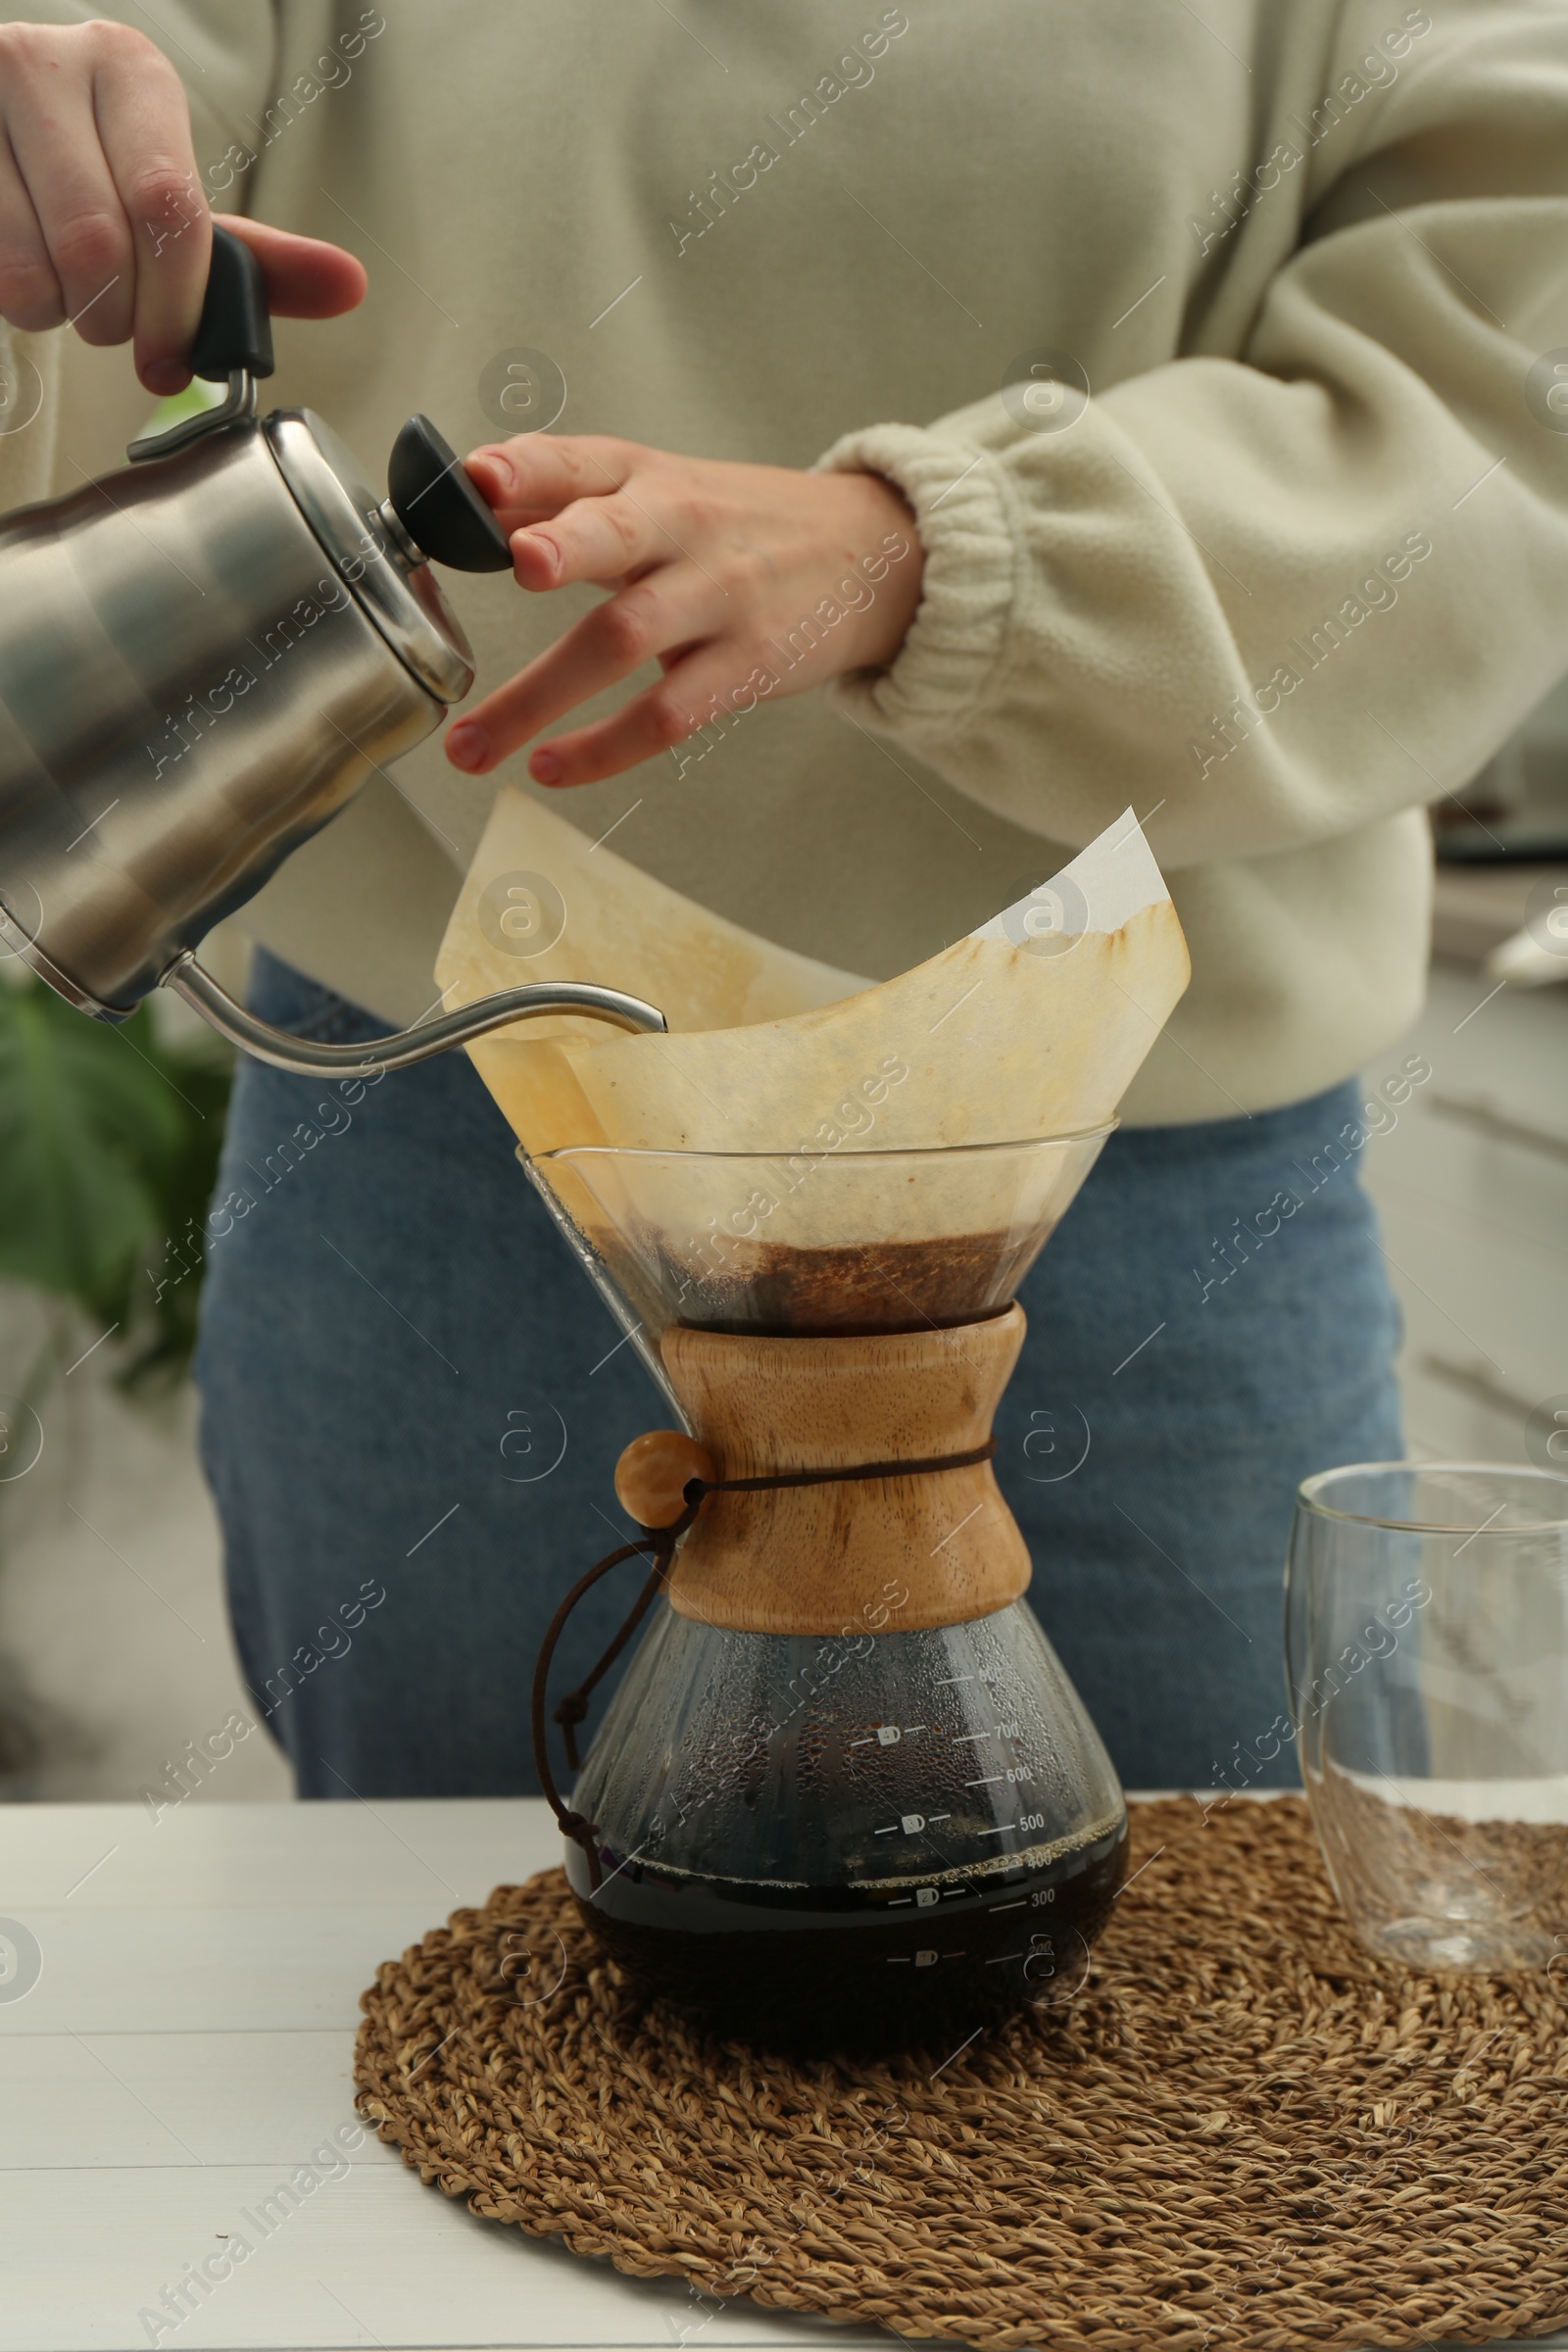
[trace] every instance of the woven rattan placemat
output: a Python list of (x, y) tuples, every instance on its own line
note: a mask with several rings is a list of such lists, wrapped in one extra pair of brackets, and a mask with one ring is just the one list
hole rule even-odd
[(707, 2038), (670, 2010), (639, 1999), (580, 1926), (559, 1870), (496, 1892), (380, 1970), (364, 1999), (356, 2065), (360, 2110), (428, 2181), (489, 2216), (641, 2276), (684, 2276), (696, 2298), (746, 2293), (760, 2303), (985, 2346), (1288, 2352), (1545, 2333), (1568, 2325), (1568, 1966), (1507, 1979), (1420, 1978), (1381, 1967), (1353, 1941), (1329, 1889), (1300, 1799), (1211, 1810), (1178, 1798), (1134, 1807), (1132, 1872), (1079, 1992), (1054, 2009), (988, 2028), (957, 2055), (805, 2064)]

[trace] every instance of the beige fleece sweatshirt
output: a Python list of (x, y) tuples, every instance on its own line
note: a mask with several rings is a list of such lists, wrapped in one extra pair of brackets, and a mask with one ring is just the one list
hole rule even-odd
[[(1123, 1104), (1139, 1123), (1226, 1116), (1307, 1096), (1376, 1056), (1418, 1007), (1426, 955), (1430, 849), (1422, 805), (1470, 777), (1561, 666), (1568, 573), (1568, 8), (1545, 0), (124, 0), (185, 77), (210, 200), (345, 243), (371, 273), (364, 308), (342, 321), (278, 324), (277, 401), (317, 407), (374, 471), (408, 412), (425, 409), (460, 449), (507, 430), (502, 386), (532, 420), (716, 457), (879, 468), (906, 490), (927, 551), (923, 603), (894, 667), (818, 694), (724, 710), (683, 750), (553, 804), (636, 864), (763, 936), (838, 966), (885, 977), (976, 925), (1062, 862), (1132, 801), (1169, 880), (1193, 951), (1194, 984)], [(495, 788), (453, 771), (432, 740), (297, 856), (248, 913), (259, 939), (393, 1020), (428, 1006), (435, 946)], [(8, 506), (107, 465), (147, 411), (124, 353), (90, 353), (65, 334), (10, 338), (13, 367), (39, 370), (39, 415), (0, 439), (0, 500)], [(450, 582), (488, 689), (551, 640), (592, 593), (530, 599), (495, 576)], [(72, 20), (102, 11), (37, 0), (5, 15)], [(541, 414), (553, 368), (564, 385), (559, 417)]]

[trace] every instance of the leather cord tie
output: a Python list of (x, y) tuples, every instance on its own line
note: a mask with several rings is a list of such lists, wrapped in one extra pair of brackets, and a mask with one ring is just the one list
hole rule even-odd
[(566, 1625), (582, 1598), (602, 1578), (633, 1556), (650, 1557), (653, 1566), (625, 1621), (584, 1681), (560, 1701), (552, 1718), (561, 1729), (567, 1767), (574, 1774), (580, 1768), (576, 1732), (586, 1718), (593, 1690), (620, 1655), (669, 1575), (678, 1542), (693, 1524), (710, 1494), (765, 1492), (843, 1482), (885, 1480), (936, 1474), (977, 1466), (995, 1456), (994, 1437), (975, 1448), (942, 1456), (763, 1474), (745, 1478), (707, 1480), (695, 1476), (682, 1488), (685, 1509), (671, 1525), (659, 1529), (643, 1527), (637, 1539), (609, 1552), (570, 1589), (558, 1607), (540, 1644), (533, 1681), (531, 1718), (533, 1750), (540, 1786), (564, 1835), (581, 1846), (588, 1864), (591, 1890), (596, 1892), (601, 1883), (597, 1827), (563, 1801), (550, 1762), (547, 1727), (548, 1679), (555, 1652)]

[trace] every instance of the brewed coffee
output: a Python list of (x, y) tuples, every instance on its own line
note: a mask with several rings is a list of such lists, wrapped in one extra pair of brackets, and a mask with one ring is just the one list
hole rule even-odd
[(1041, 1848), (995, 1869), (938, 1878), (811, 1886), (730, 1880), (658, 1869), (604, 1849), (602, 1886), (592, 1893), (581, 1849), (567, 1846), (566, 1869), (581, 1914), (609, 1952), (643, 1987), (760, 2042), (871, 2044), (963, 2035), (1008, 2008), (1066, 2006), (1085, 1981), (1089, 1950), (1123, 1881), (1128, 1841), (1121, 1817), (1063, 1850)]
[(1125, 1867), (1126, 1812), (1110, 1763), (1026, 1602), (963, 1624), (899, 1632), (894, 1602), (831, 1639), (753, 1633), (699, 1624), (663, 1604), (614, 1699), (572, 1796), (575, 1809), (594, 1825), (598, 1885), (579, 1846), (566, 1847), (567, 1872), (585, 1920), (646, 1987), (764, 2035), (808, 2041), (929, 2036), (1025, 2001), (1057, 2001), (1079, 1982)]

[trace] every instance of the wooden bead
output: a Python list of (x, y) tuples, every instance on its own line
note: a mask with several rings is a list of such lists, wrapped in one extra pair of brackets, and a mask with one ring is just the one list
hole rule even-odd
[(683, 1490), (693, 1477), (712, 1482), (718, 1475), (710, 1452), (694, 1439), (675, 1430), (653, 1430), (638, 1437), (621, 1452), (614, 1475), (615, 1493), (623, 1508), (642, 1526), (657, 1529), (673, 1525), (687, 1507)]

